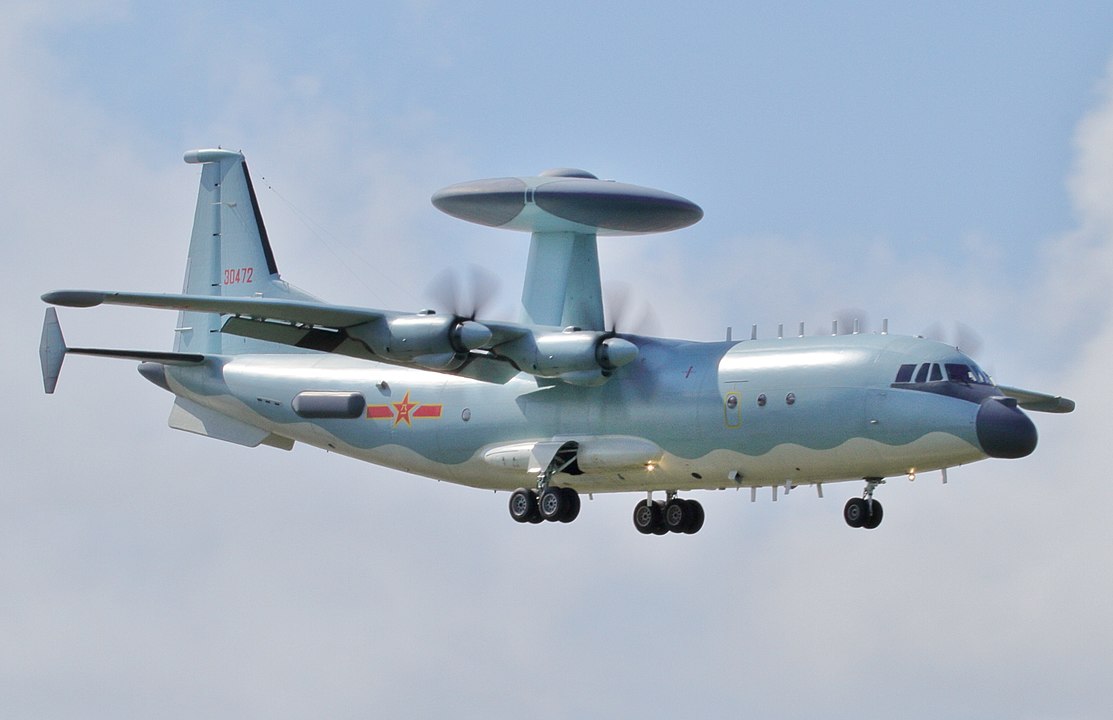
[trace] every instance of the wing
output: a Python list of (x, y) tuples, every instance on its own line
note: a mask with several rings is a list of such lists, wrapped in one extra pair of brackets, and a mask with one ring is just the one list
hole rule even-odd
[(105, 304), (194, 311), (246, 316), (261, 319), (272, 319), (304, 324), (319, 324), (342, 328), (401, 314), (303, 301), (254, 297), (236, 297), (197, 295), (134, 293), (80, 290), (62, 290), (43, 294), (43, 301), (54, 305), (85, 308)]
[(42, 300), (58, 306), (85, 307), (108, 304), (213, 313), (227, 317), (220, 332), (276, 343), (305, 350), (333, 353), (391, 364), (453, 374), (488, 382), (505, 383), (520, 372), (580, 385), (596, 385), (606, 381), (616, 369), (636, 359), (637, 345), (612, 333), (578, 330), (565, 332), (554, 328), (537, 328), (503, 322), (485, 322), (427, 311), (414, 314), (288, 299), (135, 293), (80, 290), (63, 290), (45, 294)]
[(1015, 398), (1021, 407), (1031, 411), (1055, 413), (1068, 413), (1073, 411), (1076, 405), (1074, 401), (1066, 398), (1007, 386), (998, 386), (998, 390), (1007, 397)]

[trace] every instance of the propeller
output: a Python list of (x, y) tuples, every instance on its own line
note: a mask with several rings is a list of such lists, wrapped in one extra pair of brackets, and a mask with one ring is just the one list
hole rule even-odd
[(498, 292), (499, 281), (495, 274), (476, 265), (466, 265), (465, 269), (447, 268), (436, 275), (428, 287), (428, 293), (434, 300), (436, 309), (452, 319), (448, 328), (448, 339), (452, 352), (436, 352), (421, 357), (417, 362), (432, 367), (445, 367), (465, 359), (470, 351), (483, 347), (492, 339), (492, 332), (487, 326), (474, 319), (488, 307)]
[(637, 303), (628, 283), (609, 283), (604, 292), (604, 301), (605, 315), (608, 321), (606, 332), (611, 335), (622, 333), (631, 333), (643, 335), (655, 335), (658, 331), (659, 324), (651, 306), (647, 303)]
[(490, 307), (499, 290), (499, 280), (496, 274), (477, 265), (470, 264), (461, 268), (447, 268), (436, 275), (428, 287), (428, 294), (434, 301), (437, 310), (461, 319), (473, 320)]

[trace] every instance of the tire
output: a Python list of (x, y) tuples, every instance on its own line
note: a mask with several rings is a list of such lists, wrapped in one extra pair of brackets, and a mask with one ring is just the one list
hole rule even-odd
[(667, 534), (670, 531), (665, 526), (663, 517), (665, 508), (665, 503), (662, 501), (655, 501), (653, 504), (656, 508), (657, 523), (653, 530), (653, 534), (659, 536)]
[(560, 517), (559, 521), (563, 523), (569, 523), (575, 520), (578, 516), (581, 506), (580, 498), (577, 492), (571, 488), (562, 488), (561, 491), (564, 496), (564, 500), (566, 505), (564, 513)]
[(552, 487), (548, 487), (541, 494), (538, 500), (538, 507), (542, 520), (553, 522), (559, 521), (567, 509), (568, 503), (562, 488)]
[(881, 503), (874, 499), (871, 503), (866, 503), (873, 506), (868, 511), (868, 516), (861, 526), (866, 529), (876, 529), (880, 524), (883, 518), (883, 509)]
[(693, 500), (687, 500), (692, 512), (692, 516), (687, 528), (684, 531), (685, 534), (695, 534), (702, 528), (705, 518), (704, 510), (700, 502)]
[(511, 516), (516, 522), (523, 523), (532, 522), (534, 517), (538, 517), (538, 506), (536, 493), (532, 490), (521, 488), (511, 494), (509, 502), (509, 511)]
[(655, 530), (660, 524), (660, 509), (656, 503), (652, 503), (647, 500), (640, 502), (635, 506), (633, 514), (633, 522), (636, 529), (643, 534), (653, 534)]
[(849, 526), (853, 528), (861, 528), (864, 524), (869, 516), (869, 511), (866, 500), (862, 498), (851, 498), (846, 504), (844, 508), (844, 519)]
[(670, 532), (677, 533), (683, 533), (691, 523), (693, 513), (689, 505), (688, 501), (678, 498), (674, 498), (666, 503), (662, 517), (663, 526)]

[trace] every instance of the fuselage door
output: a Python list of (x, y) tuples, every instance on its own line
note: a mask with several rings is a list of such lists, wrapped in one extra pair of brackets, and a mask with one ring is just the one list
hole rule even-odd
[(741, 414), (742, 394), (736, 384), (732, 383), (725, 388), (723, 396), (723, 408), (725, 425), (729, 428), (737, 428), (741, 426)]

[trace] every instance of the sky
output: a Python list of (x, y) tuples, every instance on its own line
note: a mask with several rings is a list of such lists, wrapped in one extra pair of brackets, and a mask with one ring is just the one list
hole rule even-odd
[[(1107, 676), (1113, 656), (1113, 492), (1101, 472), (1112, 422), (1108, 358), (1113, 350), (1113, 7), (1106, 3), (933, 3), (703, 3), (698, 9), (644, 2), (449, 3), (436, 0), (315, 4), (312, 9), (250, 3), (11, 2), (0, 25), (0, 129), (8, 171), (0, 177), (0, 280), (8, 291), (0, 511), (0, 714), (10, 718), (591, 717), (707, 717), (1106, 718), (1113, 699)], [(707, 341), (807, 323), (809, 333), (851, 313), (869, 329), (978, 338), (978, 358), (999, 382), (1074, 397), (1075, 414), (1036, 417), (1041, 447), (1022, 461), (989, 461), (880, 487), (886, 522), (873, 533), (848, 530), (840, 513), (856, 482), (750, 502), (748, 493), (698, 493), (708, 519), (698, 536), (641, 537), (630, 524), (635, 495), (596, 496), (572, 525), (519, 526), (508, 518), (505, 496), (413, 477), (310, 449), (243, 448), (167, 429), (170, 398), (123, 362), (71, 357), (54, 396), (43, 395), (37, 353), (45, 291), (72, 286), (172, 293), (180, 288), (199, 175), (181, 153), (218, 145), (246, 153), (282, 276), (331, 302), (399, 309), (422, 308), (440, 271), (477, 264), (500, 274), (498, 308), (512, 319), (526, 259), (526, 235), (466, 224), (435, 211), (428, 197), (450, 183), (568, 166), (686, 196), (704, 208), (704, 221), (675, 233), (599, 241), (604, 284), (627, 286), (662, 334)], [(59, 312), (70, 345), (170, 349), (174, 314), (121, 307)]]

